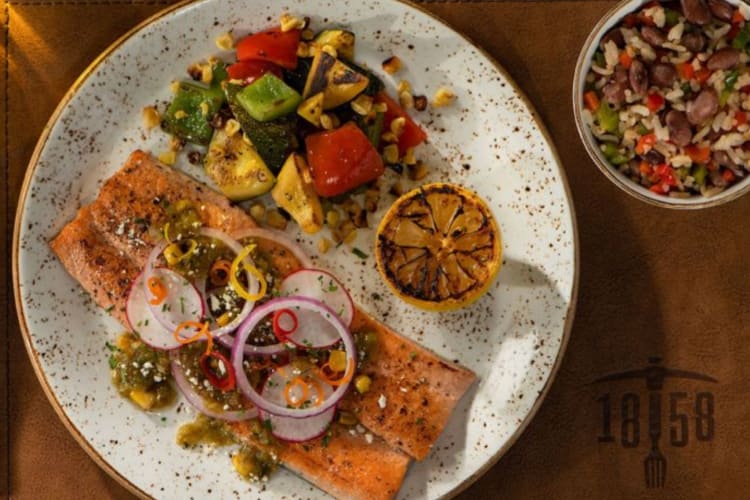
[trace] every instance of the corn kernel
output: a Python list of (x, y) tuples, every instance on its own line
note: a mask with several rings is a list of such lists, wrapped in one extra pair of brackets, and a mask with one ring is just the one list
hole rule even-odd
[(306, 41), (310, 41), (313, 40), (315, 35), (313, 30), (307, 28), (302, 31), (301, 36), (302, 40)]
[(449, 89), (445, 87), (440, 87), (436, 92), (434, 96), (432, 105), (435, 107), (439, 107), (446, 106), (450, 104), (456, 99), (456, 95)]
[(326, 212), (326, 224), (331, 228), (336, 228), (340, 220), (340, 215), (338, 211), (333, 209)]
[(414, 100), (412, 94), (408, 91), (404, 91), (399, 93), (399, 102), (403, 109), (411, 109), (414, 105)]
[(356, 389), (360, 394), (364, 394), (370, 390), (372, 382), (369, 376), (365, 375), (360, 375), (355, 378), (354, 384)]
[(321, 127), (326, 130), (331, 130), (335, 128), (334, 123), (332, 116), (332, 115), (325, 113), (321, 115), (320, 120)]
[(383, 149), (383, 158), (385, 162), (389, 164), (393, 164), (398, 163), (399, 156), (399, 152), (397, 144), (390, 144)]
[(318, 245), (318, 250), (321, 254), (325, 254), (330, 249), (332, 245), (331, 241), (326, 238), (321, 238), (318, 242), (317, 247)]
[(156, 397), (154, 393), (149, 392), (139, 389), (132, 389), (129, 394), (130, 399), (143, 409), (147, 410), (152, 408), (156, 400)]
[(306, 25), (304, 20), (291, 15), (287, 13), (283, 13), (280, 19), (280, 26), (282, 32), (286, 32), (297, 29), (304, 29)]
[(227, 325), (230, 321), (231, 320), (231, 316), (229, 312), (225, 312), (220, 316), (216, 319), (216, 321), (219, 326), (223, 326)]
[(402, 80), (398, 83), (397, 88), (397, 93), (407, 92), (411, 92), (412, 90), (411, 84), (406, 80)]
[(312, 53), (311, 48), (309, 44), (303, 41), (301, 41), (298, 45), (296, 55), (303, 58), (310, 57)]
[(398, 139), (393, 132), (386, 132), (381, 135), (381, 139), (386, 142), (391, 143), (397, 143)]
[(400, 181), (396, 181), (391, 187), (389, 192), (395, 196), (400, 196), (404, 194), (404, 188)]
[(282, 230), (286, 229), (287, 223), (287, 219), (283, 217), (279, 211), (274, 209), (267, 212), (266, 219), (266, 223), (270, 226), (277, 229)]
[(416, 164), (416, 160), (413, 147), (409, 147), (406, 151), (403, 158), (403, 162), (407, 165), (414, 165)]
[(256, 202), (251, 205), (249, 212), (252, 218), (257, 222), (262, 222), (265, 216), (266, 212), (265, 206), (261, 202)]
[(215, 43), (217, 47), (221, 50), (231, 50), (234, 46), (234, 42), (233, 37), (231, 32), (227, 32), (221, 35), (220, 35), (215, 39)]
[(178, 81), (173, 81), (170, 85), (170, 90), (173, 94), (177, 94), (179, 92), (180, 88), (180, 82)]
[(339, 350), (334, 350), (330, 353), (328, 361), (328, 365), (332, 371), (337, 372), (341, 372), (346, 370), (347, 366), (347, 355), (345, 351)]
[(148, 106), (143, 108), (142, 113), (143, 122), (146, 129), (152, 129), (160, 124), (161, 118), (158, 112), (154, 106)]
[(390, 127), (391, 132), (397, 137), (401, 135), (405, 127), (406, 121), (406, 117), (399, 117), (392, 120)]
[(204, 102), (201, 102), (199, 106), (202, 116), (207, 116), (209, 111), (209, 105), (207, 102), (203, 101)]
[(230, 137), (237, 133), (240, 129), (240, 125), (238, 121), (234, 118), (230, 118), (226, 123), (224, 129), (226, 133)]
[(158, 160), (162, 163), (169, 166), (174, 165), (174, 164), (176, 160), (176, 153), (173, 151), (167, 151), (169, 152), (164, 152), (159, 154), (158, 156)]
[(213, 78), (213, 70), (212, 65), (208, 63), (201, 66), (201, 79), (202, 83), (207, 84), (207, 85), (211, 83)]
[(402, 67), (402, 62), (399, 57), (394, 55), (382, 62), (382, 67), (385, 72), (389, 74), (394, 74), (399, 71)]
[(358, 97), (351, 102), (351, 106), (354, 111), (358, 114), (364, 116), (368, 115), (371, 111), (373, 107), (373, 98), (364, 94), (360, 94)]
[(408, 171), (408, 175), (411, 180), (420, 180), (427, 176), (427, 169), (426, 165), (422, 162), (418, 162), (414, 165), (409, 167)]
[(331, 45), (327, 44), (323, 46), (321, 50), (326, 53), (335, 58), (337, 57), (337, 52), (336, 48)]
[(387, 105), (384, 103), (376, 103), (373, 107), (373, 111), (380, 113), (385, 113), (387, 110)]
[(183, 110), (177, 110), (174, 115), (175, 118), (178, 119), (183, 119), (187, 117), (189, 115)]

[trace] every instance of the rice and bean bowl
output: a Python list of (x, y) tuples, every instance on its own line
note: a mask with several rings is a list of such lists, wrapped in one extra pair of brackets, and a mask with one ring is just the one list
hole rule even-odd
[(683, 0), (647, 3), (625, 17), (601, 38), (585, 79), (582, 118), (593, 134), (603, 155), (610, 164), (631, 180), (658, 195), (678, 198), (711, 197), (750, 176), (750, 21), (750, 6), (741, 2), (734, 5), (724, 0)]

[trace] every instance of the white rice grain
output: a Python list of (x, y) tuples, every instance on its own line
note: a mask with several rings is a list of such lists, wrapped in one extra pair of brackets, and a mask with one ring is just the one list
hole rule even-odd
[(672, 103), (679, 102), (684, 95), (684, 93), (682, 89), (681, 88), (677, 88), (670, 91), (665, 94), (665, 98)]
[(601, 75), (608, 76), (613, 74), (613, 70), (612, 68), (606, 69), (608, 68), (602, 68), (594, 64), (593, 63), (591, 69), (596, 73)]
[(663, 28), (666, 22), (666, 17), (665, 12), (663, 7), (659, 5), (645, 9), (644, 9), (643, 13), (649, 17), (653, 20), (657, 27)]
[(629, 111), (635, 114), (645, 117), (649, 116), (651, 114), (649, 108), (641, 104), (638, 105), (630, 106)]
[(711, 126), (707, 125), (696, 134), (694, 136), (692, 140), (692, 144), (697, 144), (703, 140), (711, 130)]
[(723, 122), (727, 118), (727, 114), (724, 110), (715, 116), (713, 122), (712, 121), (711, 127), (714, 132), (718, 132), (721, 130)]
[(687, 52), (687, 50), (684, 46), (677, 44), (669, 42), (662, 43), (662, 47), (672, 50), (673, 50), (680, 53)]
[(692, 159), (687, 155), (684, 154), (680, 155), (676, 155), (670, 158), (669, 161), (672, 166), (676, 168), (685, 167), (692, 165)]
[(604, 55), (607, 66), (607, 69), (611, 69), (615, 67), (619, 60), (619, 51), (614, 41), (610, 40), (605, 44), (604, 49)]
[(683, 22), (680, 22), (673, 26), (670, 30), (667, 35), (668, 40), (671, 41), (676, 42), (680, 41), (684, 33), (685, 26)]
[(713, 145), (712, 150), (721, 150), (726, 151), (734, 147), (741, 146), (745, 141), (743, 134), (737, 133), (729, 133), (721, 136)]

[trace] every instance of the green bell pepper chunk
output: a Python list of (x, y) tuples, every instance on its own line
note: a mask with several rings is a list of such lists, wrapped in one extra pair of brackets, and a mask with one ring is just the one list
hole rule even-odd
[(732, 43), (732, 47), (739, 50), (748, 50), (748, 44), (750, 41), (750, 23), (746, 23), (743, 28), (735, 37)]
[(639, 122), (636, 128), (636, 132), (641, 136), (646, 135), (650, 133), (650, 129), (643, 124), (643, 122)]
[(706, 166), (702, 164), (694, 165), (692, 169), (692, 175), (697, 185), (701, 186), (705, 185), (706, 178), (708, 173)]
[(725, 79), (725, 89), (721, 92), (720, 97), (720, 106), (725, 106), (727, 102), (733, 91), (739, 76), (739, 72), (737, 70), (733, 70)]
[(595, 62), (597, 66), (604, 68), (606, 67), (606, 60), (604, 54), (600, 51), (596, 51), (594, 57), (594, 62)]
[(604, 131), (614, 134), (619, 134), (619, 112), (612, 108), (608, 102), (602, 101), (596, 112), (596, 117), (599, 124)]
[(269, 72), (246, 87), (237, 94), (237, 100), (250, 116), (261, 122), (270, 121), (294, 112), (302, 100), (301, 95), (273, 74)]
[(368, 121), (367, 117), (360, 117), (359, 121), (359, 125), (375, 148), (379, 147), (384, 124), (384, 112), (377, 112), (373, 120), (372, 121)]
[(675, 26), (679, 21), (679, 12), (672, 9), (665, 9), (665, 21), (666, 25), (670, 26)]
[(603, 147), (603, 153), (609, 162), (616, 166), (624, 164), (628, 162), (630, 158), (622, 154), (619, 150), (617, 146), (611, 143), (606, 143)]
[(166, 128), (170, 133), (179, 138), (195, 144), (207, 145), (210, 141), (213, 134), (213, 129), (208, 121), (219, 111), (225, 99), (221, 90), (215, 87), (207, 88), (192, 82), (180, 82), (178, 90), (174, 98), (167, 108), (165, 115)]

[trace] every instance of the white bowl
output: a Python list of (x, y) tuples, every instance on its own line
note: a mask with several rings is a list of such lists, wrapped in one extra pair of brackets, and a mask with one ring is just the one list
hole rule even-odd
[[(616, 26), (628, 14), (653, 0), (623, 0), (604, 15), (596, 25), (586, 40), (580, 53), (575, 70), (572, 96), (575, 122), (580, 136), (589, 155), (597, 166), (614, 184), (627, 193), (642, 201), (658, 206), (675, 209), (699, 209), (717, 206), (736, 199), (750, 190), (750, 176), (719, 193), (711, 197), (705, 197), (698, 195), (687, 198), (675, 198), (656, 194), (625, 176), (606, 160), (593, 133), (584, 121), (582, 115), (585, 78), (590, 69), (593, 56), (603, 35)], [(736, 7), (743, 0), (725, 0)]]

